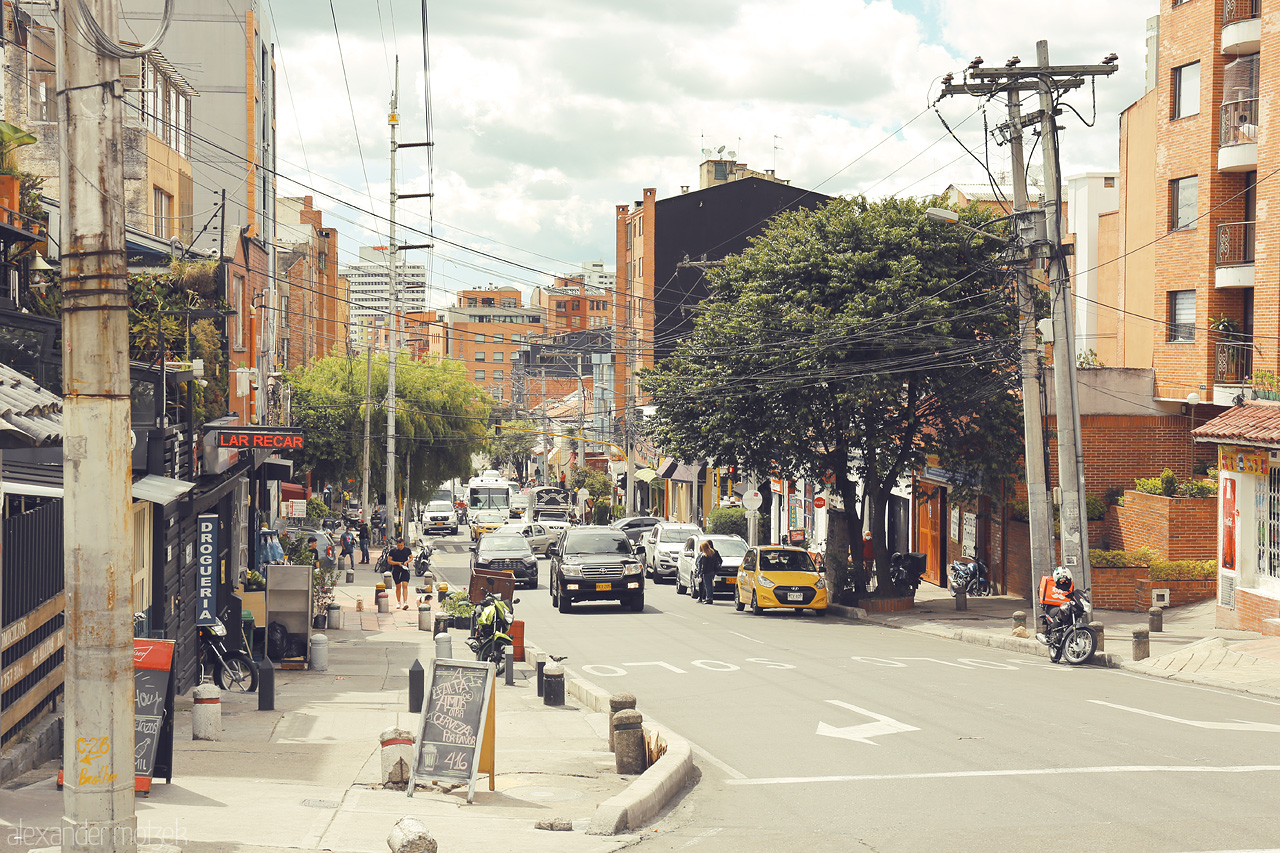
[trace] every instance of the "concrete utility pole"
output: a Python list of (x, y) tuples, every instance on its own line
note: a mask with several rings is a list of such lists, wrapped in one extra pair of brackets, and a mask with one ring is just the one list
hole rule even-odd
[(371, 511), (369, 503), (369, 496), (371, 473), (370, 465), (371, 413), (372, 404), (371, 395), (372, 360), (373, 342), (373, 326), (371, 321), (367, 330), (365, 342), (366, 356), (366, 381), (364, 405), (364, 425), (362, 475), (362, 495), (361, 502), (362, 520), (367, 523), (371, 517)]
[(58, 8), (57, 81), (63, 211), (62, 230), (64, 433), (64, 551), (66, 588), (63, 851), (131, 853), (136, 850), (133, 735), (134, 727), (130, 384), (128, 354), (128, 296), (125, 252), (122, 105), (119, 59), (104, 52), (77, 10), (85, 7), (113, 46), (118, 38), (118, 0), (87, 0), (86, 4), (62, 3)]
[[(1047, 40), (1037, 42), (1037, 66), (1018, 68), (1020, 61), (1016, 56), (1000, 68), (982, 66), (982, 57), (975, 58), (966, 70), (962, 83), (952, 83), (952, 74), (944, 78), (941, 97), (958, 94), (989, 97), (1004, 92), (1013, 100), (1023, 91), (1039, 93), (1040, 109), (1024, 118), (1012, 110), (1006, 127), (1011, 139), (1025, 127), (1039, 124), (1046, 194), (1044, 210), (1038, 221), (1045, 224), (1044, 236), (1038, 233), (1021, 260), (1045, 259), (1051, 293), (1055, 344), (1055, 404), (1058, 438), (1062, 564), (1074, 570), (1079, 586), (1087, 592), (1091, 587), (1087, 531), (1085, 524), (1085, 492), (1074, 350), (1071, 287), (1065, 260), (1070, 248), (1062, 245), (1059, 164), (1055, 97), (1064, 91), (1081, 87), (1086, 80), (1115, 73), (1117, 57), (1114, 52), (1097, 65), (1049, 66)], [(1027, 448), (1028, 479), (1032, 478), (1032, 447)], [(1029, 494), (1029, 510), (1035, 512), (1034, 496)], [(1027, 329), (1023, 322), (1024, 366)], [(1048, 526), (1047, 507), (1042, 525)], [(1039, 578), (1033, 574), (1032, 583), (1036, 584)], [(1024, 413), (1029, 401), (1024, 399)]]
[(390, 314), (388, 332), (389, 359), (386, 404), (386, 514), (388, 531), (395, 531), (394, 521), (401, 519), (396, 498), (395, 479), (396, 369), (398, 349), (398, 256), (396, 242), (396, 134), (398, 123), (398, 59), (397, 55), (394, 86), (391, 99), (389, 119), (391, 147), (389, 232), (388, 251), (390, 260), (389, 293)]

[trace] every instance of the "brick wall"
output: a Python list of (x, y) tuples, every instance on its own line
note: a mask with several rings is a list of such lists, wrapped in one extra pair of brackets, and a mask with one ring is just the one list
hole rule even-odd
[(1093, 606), (1097, 608), (1126, 611), (1136, 611), (1145, 610), (1150, 604), (1139, 605), (1136, 589), (1139, 581), (1146, 579), (1148, 572), (1147, 567), (1091, 567), (1091, 599)]
[(1230, 629), (1255, 631), (1269, 636), (1280, 636), (1280, 600), (1262, 595), (1255, 590), (1237, 588), (1235, 592), (1236, 609), (1225, 608), (1220, 605), (1217, 609), (1217, 627)]
[(1124, 506), (1114, 507), (1115, 521), (1109, 530), (1109, 541), (1112, 549), (1129, 551), (1144, 547), (1152, 548), (1165, 560), (1202, 560), (1217, 559), (1217, 500), (1213, 498), (1170, 498), (1128, 490), (1124, 494)]
[(1152, 606), (1152, 589), (1169, 589), (1169, 606), (1179, 606), (1217, 598), (1217, 578), (1173, 580), (1153, 580), (1146, 578), (1139, 578), (1135, 590), (1135, 609), (1139, 611)]

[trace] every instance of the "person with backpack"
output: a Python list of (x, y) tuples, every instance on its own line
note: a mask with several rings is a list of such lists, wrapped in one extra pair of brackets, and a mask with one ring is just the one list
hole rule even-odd
[(714, 604), (714, 584), (717, 570), (722, 566), (722, 559), (709, 540), (704, 540), (701, 545), (701, 552), (696, 562), (698, 572), (700, 576), (700, 600), (706, 604)]
[(361, 564), (369, 564), (370, 531), (368, 523), (361, 517), (359, 521), (358, 530), (358, 541), (362, 557)]
[(351, 526), (347, 526), (343, 531), (339, 539), (340, 547), (340, 551), (337, 566), (340, 570), (342, 567), (342, 559), (345, 558), (349, 560), (349, 566), (353, 571), (355, 566), (354, 555), (357, 537)]

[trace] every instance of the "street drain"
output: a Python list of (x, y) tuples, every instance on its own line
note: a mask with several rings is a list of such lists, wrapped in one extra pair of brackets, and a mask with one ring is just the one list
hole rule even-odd
[(328, 809), (338, 808), (340, 805), (339, 801), (318, 799), (305, 799), (301, 804), (306, 807)]

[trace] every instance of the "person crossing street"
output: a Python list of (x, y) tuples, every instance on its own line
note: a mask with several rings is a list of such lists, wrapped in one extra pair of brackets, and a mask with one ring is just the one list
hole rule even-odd
[(410, 572), (408, 566), (413, 554), (410, 549), (406, 547), (403, 537), (396, 537), (395, 546), (387, 552), (387, 563), (392, 575), (392, 579), (395, 589), (397, 609), (407, 610), (409, 606), (409, 590)]

